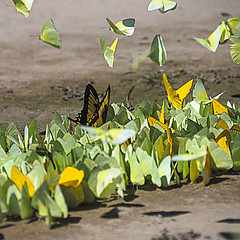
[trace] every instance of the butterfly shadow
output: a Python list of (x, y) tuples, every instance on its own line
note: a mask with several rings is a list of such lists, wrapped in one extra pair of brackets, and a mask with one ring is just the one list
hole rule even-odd
[(100, 202), (96, 202), (92, 204), (83, 204), (79, 205), (79, 207), (75, 210), (71, 210), (72, 212), (85, 211), (92, 210), (100, 208), (104, 208), (107, 207), (107, 204)]
[(212, 177), (207, 185), (209, 186), (210, 185), (214, 185), (225, 181), (231, 179), (227, 177), (214, 177), (213, 179)]
[[(14, 224), (7, 224), (0, 226), (0, 229), (9, 228), (10, 227), (14, 227), (16, 225)], [(1, 239), (1, 238), (0, 237), (0, 239)]]
[(188, 211), (155, 211), (153, 212), (147, 212), (143, 213), (143, 215), (152, 216), (161, 216), (163, 218), (168, 218), (175, 217), (177, 216), (187, 214), (192, 212)]
[(119, 204), (114, 204), (107, 207), (124, 207), (128, 208), (137, 207), (145, 207), (145, 205), (141, 204), (126, 203), (117, 203)]
[(240, 218), (235, 218), (237, 219), (231, 218), (225, 218), (227, 219), (223, 219), (216, 222), (218, 223), (222, 223), (235, 224), (240, 224)]
[(230, 240), (235, 240), (240, 239), (240, 232), (234, 232), (236, 233), (230, 232), (220, 232), (219, 234), (223, 239)]
[(4, 240), (4, 235), (0, 233), (0, 240)]
[(119, 217), (119, 209), (116, 207), (114, 207), (114, 208), (107, 212), (102, 215), (101, 214), (101, 218), (110, 219), (118, 219)]
[(71, 224), (78, 224), (81, 220), (83, 218), (79, 217), (69, 217), (65, 219), (63, 218), (57, 219), (53, 225), (52, 224), (51, 229), (54, 229), (62, 227), (69, 226)]

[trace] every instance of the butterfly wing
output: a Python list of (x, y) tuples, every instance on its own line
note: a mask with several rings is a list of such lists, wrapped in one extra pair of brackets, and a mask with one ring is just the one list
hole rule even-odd
[(163, 82), (167, 92), (168, 96), (167, 95), (169, 102), (173, 105), (178, 109), (182, 109), (182, 101), (179, 96), (176, 92), (171, 86), (168, 81), (165, 73), (163, 73)]
[(148, 9), (146, 10), (151, 11), (156, 10), (162, 8), (163, 8), (163, 1), (161, 0), (152, 0), (148, 6)]
[(161, 35), (155, 35), (155, 36), (152, 42), (150, 50), (148, 57), (154, 62), (158, 65), (161, 66), (165, 64), (167, 58), (167, 54), (165, 49)]
[(108, 88), (100, 104), (100, 106), (98, 110), (98, 115), (96, 121), (94, 122), (94, 126), (100, 126), (104, 123), (106, 122), (107, 113), (110, 99), (110, 86), (108, 86)]
[(130, 36), (133, 35), (134, 31), (135, 19), (131, 18), (127, 18), (129, 19), (125, 19), (115, 24), (115, 25), (120, 31), (122, 35)]
[(22, 173), (17, 167), (13, 166), (11, 172), (11, 179), (22, 192), (22, 190), (25, 183), (26, 183), (28, 187), (29, 195), (31, 197), (33, 197), (34, 193), (35, 193), (35, 189), (33, 184), (29, 179), (29, 178), (22, 174)]
[(230, 33), (230, 29), (228, 25), (227, 21), (223, 21), (221, 24), (221, 30), (220, 43), (222, 43), (229, 39), (231, 34)]
[(240, 38), (236, 37), (234, 37), (234, 36), (230, 38), (230, 42), (231, 40), (233, 44), (230, 45), (230, 52), (232, 60), (237, 64), (240, 64)]
[(30, 13), (30, 11), (32, 7), (33, 1), (35, 0), (22, 0), (23, 4), (24, 3), (28, 10)]
[(222, 25), (220, 24), (215, 30), (208, 38), (209, 39), (195, 38), (194, 38), (196, 41), (209, 50), (213, 52), (215, 52), (219, 44), (220, 39), (221, 35), (221, 29)]
[(40, 37), (42, 41), (49, 44), (54, 47), (59, 48), (61, 48), (61, 41), (60, 36), (55, 27), (52, 19), (47, 19), (49, 20), (46, 20), (43, 26), (41, 33), (41, 37)]
[(187, 96), (190, 91), (191, 87), (192, 87), (193, 79), (189, 81), (178, 89), (177, 88), (176, 92), (179, 96), (182, 101), (183, 101), (183, 99)]
[(193, 97), (195, 101), (195, 102), (200, 103), (203, 101), (207, 101), (208, 100), (208, 96), (204, 86), (201, 80), (199, 79), (195, 85), (194, 89), (193, 90)]
[(109, 19), (107, 17), (106, 19), (110, 26), (110, 29), (114, 32), (120, 35), (132, 36), (130, 35), (132, 35), (134, 31), (135, 19), (131, 18), (122, 20), (115, 24)]
[(165, 13), (171, 10), (175, 10), (177, 6), (177, 3), (169, 0), (162, 0), (163, 4), (163, 7), (161, 8), (159, 8), (159, 10), (161, 13)]
[(98, 110), (99, 106), (99, 99), (96, 91), (94, 87), (90, 84), (89, 83), (86, 87), (84, 97), (84, 104), (83, 108), (79, 114), (77, 115), (75, 120), (70, 118), (69, 119), (77, 124), (86, 125), (88, 126), (90, 121), (91, 121), (94, 116), (95, 112)]
[(17, 11), (26, 17), (30, 16), (29, 15), (29, 11), (27, 7), (24, 3), (23, 1), (19, 0), (13, 0), (13, 2), (15, 5)]
[(237, 18), (231, 18), (227, 20), (227, 23), (229, 27), (230, 31), (230, 35), (238, 35), (239, 37), (240, 33), (240, 19), (239, 17)]
[(114, 54), (117, 46), (118, 40), (119, 38), (117, 37), (112, 44), (110, 48), (107, 43), (103, 37), (101, 37), (100, 40), (100, 42), (102, 49), (104, 57), (107, 62), (109, 66), (109, 67), (113, 68), (114, 62)]

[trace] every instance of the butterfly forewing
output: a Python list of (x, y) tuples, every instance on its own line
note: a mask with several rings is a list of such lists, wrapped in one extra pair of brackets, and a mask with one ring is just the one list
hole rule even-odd
[(96, 125), (100, 126), (104, 123), (106, 122), (107, 113), (110, 99), (110, 85), (107, 90), (105, 95), (102, 100), (98, 111), (98, 117), (99, 117), (96, 122)]

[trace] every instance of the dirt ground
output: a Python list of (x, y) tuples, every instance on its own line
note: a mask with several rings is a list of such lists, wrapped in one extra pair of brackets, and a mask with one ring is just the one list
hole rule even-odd
[[(24, 17), (16, 12), (12, 2), (8, 0), (0, 0), (0, 122), (6, 126), (13, 120), (21, 130), (35, 117), (41, 132), (57, 111), (64, 116), (69, 111), (73, 117), (81, 110), (83, 93), (87, 83), (92, 83), (99, 93), (104, 93), (108, 85), (111, 84), (111, 102), (123, 102), (130, 88), (140, 80), (139, 84), (134, 90), (131, 97), (134, 105), (140, 100), (160, 101), (167, 97), (160, 78), (162, 72), (166, 72), (174, 88), (177, 88), (190, 79), (202, 79), (209, 95), (214, 96), (223, 91), (225, 92), (220, 101), (224, 103), (228, 100), (239, 104), (240, 90), (240, 67), (232, 62), (229, 49), (229, 42), (220, 45), (216, 53), (210, 52), (194, 41), (193, 37), (206, 38), (222, 20), (232, 17), (239, 17), (240, 0), (190, 0), (179, 0), (177, 9), (164, 15), (157, 11), (151, 12), (145, 11), (150, 1), (128, 0), (117, 1), (103, 0), (47, 0), (35, 1), (29, 18)], [(125, 200), (119, 199), (82, 207), (77, 211), (71, 212), (68, 221), (56, 222), (50, 231), (43, 221), (8, 221), (0, 224), (0, 239), (121, 239), (240, 239), (240, 179), (239, 175), (224, 175), (213, 178), (209, 186), (203, 188), (201, 184), (184, 184), (180, 187), (173, 186), (165, 190), (157, 189), (153, 191), (139, 190), (132, 196), (127, 196)], [(136, 18), (136, 27), (133, 37), (121, 36), (116, 52), (114, 69), (110, 69), (103, 58), (99, 41), (102, 35), (110, 45), (115, 36), (108, 28), (106, 17), (115, 22), (128, 17)], [(138, 71), (133, 71), (132, 64), (134, 57), (149, 50), (151, 42), (155, 34), (161, 34), (168, 54), (167, 64), (160, 68), (147, 59)], [(43, 23), (48, 18), (52, 18), (61, 35), (63, 47), (60, 51), (38, 40)], [(101, 217), (108, 212), (107, 216)]]

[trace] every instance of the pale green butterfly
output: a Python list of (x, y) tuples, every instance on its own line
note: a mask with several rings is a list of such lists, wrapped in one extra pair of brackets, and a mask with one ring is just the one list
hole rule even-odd
[(14, 3), (17, 11), (24, 15), (26, 17), (30, 16), (29, 15), (30, 9), (31, 11), (32, 5), (34, 0), (13, 0)]
[(158, 9), (161, 13), (165, 13), (170, 10), (175, 10), (177, 6), (177, 3), (169, 0), (152, 0), (148, 6), (148, 11), (152, 11)]
[(221, 35), (221, 25), (219, 25), (211, 35), (206, 39), (198, 38), (193, 38), (203, 46), (209, 50), (213, 52), (215, 52), (219, 44), (220, 39)]
[(164, 65), (167, 59), (167, 55), (163, 42), (161, 35), (155, 35), (155, 36), (152, 42), (150, 51), (148, 55), (149, 58), (158, 65), (160, 66)]
[(240, 18), (231, 18), (227, 20), (221, 22), (216, 29), (207, 39), (195, 38), (194, 39), (209, 50), (213, 52), (215, 52), (219, 44), (219, 42), (222, 43), (229, 39), (231, 35), (240, 34)]
[[(201, 80), (199, 78), (193, 90), (193, 98), (196, 103), (200, 104), (202, 102), (205, 104), (207, 104), (213, 101), (213, 98), (210, 97), (210, 99), (208, 96), (204, 86)], [(218, 99), (224, 92), (221, 93), (214, 97), (214, 99)]]
[(232, 60), (237, 64), (240, 64), (240, 37), (234, 36), (233, 35), (230, 39), (230, 41), (234, 44), (230, 44), (230, 52)]
[(114, 24), (110, 19), (106, 18), (106, 19), (110, 26), (110, 29), (116, 33), (122, 35), (131, 36), (134, 32), (135, 19), (131, 18), (125, 19), (121, 21), (117, 22), (119, 23)]
[(55, 27), (52, 19), (47, 19), (49, 20), (46, 20), (43, 26), (41, 33), (40, 39), (46, 43), (50, 44), (52, 46), (57, 48), (61, 48), (61, 41), (60, 36)]
[(114, 145), (121, 144), (125, 142), (128, 139), (135, 135), (135, 131), (130, 129), (122, 129), (118, 128), (114, 129), (105, 130), (101, 128), (97, 128), (84, 126), (79, 127), (84, 130), (94, 139), (100, 139), (103, 141), (105, 140), (110, 143)]
[(119, 39), (117, 36), (110, 47), (108, 45), (105, 39), (103, 38), (105, 37), (101, 37), (100, 40), (100, 42), (104, 56), (104, 57), (107, 62), (109, 66), (109, 67), (113, 68), (114, 62), (114, 54), (117, 46), (118, 40)]
[(220, 43), (222, 43), (229, 39), (231, 35), (240, 34), (240, 18), (230, 18), (230, 19), (223, 21), (222, 20), (221, 27), (221, 32)]

